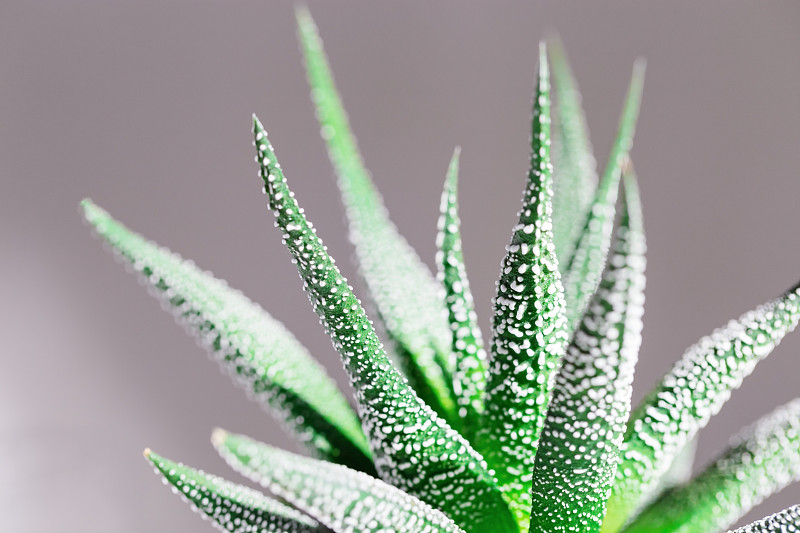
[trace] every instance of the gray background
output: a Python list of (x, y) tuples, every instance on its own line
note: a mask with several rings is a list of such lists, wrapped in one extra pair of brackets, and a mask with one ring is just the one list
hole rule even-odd
[[(4, 0), (0, 5), (0, 334), (0, 499), (5, 530), (19, 532), (184, 531), (209, 529), (157, 481), (139, 453), (145, 447), (235, 479), (207, 442), (216, 425), (291, 447), (271, 419), (247, 400), (100, 245), (79, 220), (77, 203), (88, 195), (133, 228), (191, 258), (246, 292), (288, 325), (341, 380), (340, 365), (307, 302), (260, 193), (251, 145), (250, 113), (256, 111), (266, 124), (296, 194), (348, 276), (353, 277), (336, 188), (308, 99), (290, 2), (45, 2)], [(466, 257), (483, 325), (487, 326), (494, 281), (518, 206), (526, 169), (529, 109), (538, 40), (553, 28), (561, 32), (580, 82), (599, 161), (605, 163), (633, 59), (648, 58), (648, 77), (634, 156), (641, 181), (649, 243), (647, 310), (635, 395), (639, 399), (690, 343), (800, 279), (800, 248), (797, 244), (800, 153), (800, 4), (796, 2), (454, 2), (350, 2), (311, 2), (363, 151), (395, 221), (428, 264), (432, 264), (439, 191), (453, 145), (463, 146), (461, 196)], [(699, 463), (707, 462), (736, 430), (798, 394), (800, 338), (796, 333), (761, 365), (702, 434)], [(800, 487), (793, 487), (752, 512), (751, 519), (800, 501)]]

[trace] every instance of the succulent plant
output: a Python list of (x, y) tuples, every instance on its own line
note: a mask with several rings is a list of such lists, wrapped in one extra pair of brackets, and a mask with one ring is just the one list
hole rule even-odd
[[(122, 260), (130, 265), (241, 386), (300, 440), (312, 457), (301, 456), (217, 429), (211, 441), (228, 464), (269, 491), (268, 495), (172, 461), (147, 450), (144, 455), (173, 489), (222, 530), (240, 532), (362, 531), (503, 533), (532, 532), (722, 532), (762, 499), (800, 478), (800, 400), (789, 403), (742, 433), (721, 456), (694, 478), (687, 477), (695, 437), (759, 361), (800, 321), (800, 287), (796, 287), (722, 327), (690, 348), (635, 410), (631, 406), (633, 372), (639, 349), (645, 285), (645, 239), (639, 195), (630, 155), (643, 81), (643, 65), (636, 65), (608, 165), (598, 177), (574, 79), (560, 45), (541, 46), (533, 107), (530, 166), (519, 215), (503, 260), (496, 292), (490, 342), (485, 346), (477, 321), (462, 254), (457, 196), (459, 150), (455, 152), (445, 178), (437, 243), (438, 278), (432, 275), (391, 222), (359, 153), (315, 27), (307, 11), (299, 10), (299, 30), (314, 101), (336, 173), (374, 324), (295, 199), (262, 124), (254, 117), (254, 145), (268, 203), (308, 295), (349, 376), (356, 408), (297, 339), (257, 304), (204, 270), (134, 233), (89, 200), (82, 202), (85, 217)], [(798, 531), (800, 514), (796, 506), (743, 528), (737, 532)], [(550, 61), (553, 67), (555, 105), (551, 135)]]

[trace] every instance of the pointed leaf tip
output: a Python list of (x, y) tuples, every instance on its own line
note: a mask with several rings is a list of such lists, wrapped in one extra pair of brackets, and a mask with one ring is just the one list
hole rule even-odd
[(364, 474), (330, 463), (296, 455), (252, 440), (240, 435), (229, 435), (217, 451), (236, 470), (312, 516), (334, 531), (370, 532), (377, 531), (390, 531), (398, 533), (465, 533), (442, 512), (394, 486)]
[(440, 297), (439, 286), (427, 267), (391, 221), (380, 194), (374, 184), (360, 152), (342, 101), (337, 91), (334, 78), (317, 28), (309, 13), (301, 11), (298, 15), (298, 30), (313, 101), (331, 161), (334, 167), (348, 222), (350, 242), (354, 243), (359, 270), (387, 336), (389, 351), (419, 396), (452, 425), (459, 429), (451, 376), (452, 368), (449, 347), (450, 334), (446, 318), (446, 309)]
[(587, 218), (598, 181), (595, 159), (589, 139), (587, 122), (581, 104), (581, 95), (567, 59), (566, 53), (557, 36), (549, 38), (548, 49), (552, 70), (555, 101), (553, 112), (553, 139), (552, 154), (554, 191), (553, 196), (553, 224), (554, 242), (562, 276), (567, 272)]
[(185, 502), (191, 504), (194, 510), (214, 522), (220, 530), (235, 533), (242, 533), (254, 531), (261, 533), (310, 533), (319, 531), (317, 522), (293, 508), (248, 487), (233, 483), (221, 478), (170, 460), (146, 449), (148, 460), (159, 474)]
[(545, 59), (540, 66), (533, 103), (531, 134), (530, 168), (517, 223), (512, 229), (511, 242), (506, 248), (493, 304), (492, 337), (486, 382), (485, 408), (476, 442), (493, 470), (522, 531), (526, 531), (530, 517), (532, 476), (536, 452), (557, 372), (567, 342), (564, 295), (553, 244), (552, 219), (552, 166), (550, 160), (550, 99), (549, 78)]
[(143, 281), (207, 349), (221, 366), (264, 407), (283, 421), (310, 450), (334, 461), (346, 463), (369, 472), (375, 471), (369, 456), (369, 447), (356, 414), (345, 397), (324, 369), (283, 325), (242, 294), (192, 263), (133, 232), (106, 212), (88, 201), (84, 201), (85, 216), (95, 231), (121, 259), (133, 267)]
[(587, 306), (592, 295), (596, 289), (609, 252), (622, 167), (633, 145), (634, 134), (639, 113), (644, 81), (644, 66), (638, 61), (634, 66), (616, 136), (605, 170), (596, 190), (594, 199), (579, 239), (577, 243), (564, 277), (564, 284), (568, 308), (567, 313), (570, 326), (576, 327)]
[(436, 258), (438, 277), (443, 286), (451, 334), (451, 349), (454, 366), (452, 377), (459, 415), (462, 420), (462, 434), (471, 439), (479, 424), (479, 416), (483, 409), (483, 398), (485, 391), (485, 366), (486, 353), (474, 306), (474, 302), (465, 267), (462, 246), (457, 191), (460, 149), (456, 147), (448, 169), (441, 198), (436, 243), (437, 249)]
[[(377, 470), (383, 479), (445, 512), (459, 524), (470, 524), (470, 533), (491, 532), (510, 530), (512, 519), (490, 472), (483, 459), (468, 442), (425, 404), (391, 363), (363, 307), (342, 275), (294, 196), (274, 155), (265, 136), (255, 142), (269, 206), (283, 235), (283, 242), (291, 254), (310, 301), (341, 358), (354, 390), (364, 431), (368, 436)], [(456, 486), (460, 489), (456, 497), (448, 488)], [(257, 128), (256, 137), (263, 132)]]
[(225, 441), (229, 433), (225, 430), (221, 428), (214, 428), (211, 435), (211, 443), (216, 447), (221, 446)]
[(547, 56), (548, 58), (547, 49), (547, 41), (543, 40), (539, 42), (539, 60), (540, 68), (548, 69), (548, 63)]
[(89, 198), (84, 198), (80, 203), (80, 208), (82, 215), (86, 221), (94, 226), (99, 219), (108, 217), (108, 213), (96, 204)]

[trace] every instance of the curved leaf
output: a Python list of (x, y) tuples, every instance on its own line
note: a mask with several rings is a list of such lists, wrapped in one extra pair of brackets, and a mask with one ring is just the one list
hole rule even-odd
[(82, 204), (84, 215), (101, 237), (141, 276), (143, 280), (242, 388), (255, 398), (311, 451), (330, 460), (344, 463), (356, 468), (373, 471), (368, 445), (355, 412), (324, 369), (283, 325), (238, 291), (177, 255), (131, 231), (89, 200), (84, 200)]
[(390, 362), (367, 315), (311, 225), (305, 218), (286, 181), (261, 123), (254, 117), (255, 142), (269, 204), (275, 215), (277, 225), (283, 232), (283, 240), (293, 258), (313, 306), (342, 360), (354, 389), (364, 431), (368, 437), (378, 472), (384, 480), (443, 511), (462, 527), (470, 532), (513, 531), (513, 521), (484, 459), (464, 439), (422, 401)]
[(217, 429), (212, 438), (216, 448), (233, 468), (309, 514), (336, 532), (459, 533), (464, 532), (444, 514), (414, 497), (380, 480), (345, 467), (300, 456), (260, 443), (240, 435), (232, 435)]
[(770, 516), (737, 529), (731, 533), (796, 533), (800, 532), (800, 505), (795, 505)]
[(249, 488), (171, 461), (148, 450), (144, 451), (145, 456), (163, 478), (166, 483), (201, 515), (214, 521), (220, 530), (235, 533), (311, 533), (320, 531), (317, 522), (292, 508)]
[(592, 533), (600, 530), (617, 465), (619, 451), (630, 411), (634, 369), (641, 340), (645, 277), (645, 242), (640, 203), (633, 172), (624, 174), (624, 204), (615, 246), (599, 286), (564, 357), (540, 442), (533, 473), (531, 533), (573, 532)]
[(527, 530), (531, 505), (530, 490), (535, 455), (559, 364), (564, 352), (566, 341), (563, 292), (552, 240), (551, 205), (552, 184), (549, 151), (550, 120), (549, 77), (545, 46), (541, 44), (538, 81), (534, 101), (532, 128), (531, 165), (518, 223), (514, 226), (511, 243), (503, 260), (494, 304), (493, 335), (489, 365), (484, 417), (477, 437), (480, 449), (493, 469), (522, 530)]
[(483, 411), (483, 398), (485, 391), (486, 354), (480, 329), (478, 323), (463, 257), (457, 194), (458, 169), (460, 149), (456, 148), (448, 172), (441, 201), (437, 240), (437, 261), (439, 278), (445, 289), (445, 301), (448, 309), (454, 357), (453, 385), (460, 416), (463, 421), (464, 433), (471, 438), (478, 425), (480, 416)]
[(680, 451), (722, 406), (759, 361), (766, 357), (785, 335), (794, 329), (800, 317), (800, 284), (789, 290), (782, 296), (757, 308), (702, 339), (688, 350), (683, 357), (644, 400), (631, 416), (621, 452), (621, 459), (603, 527), (604, 532), (616, 532), (634, 512), (641, 506)]
[(719, 531), (731, 525), (756, 505), (793, 482), (800, 480), (800, 398), (778, 409), (735, 438), (730, 448), (693, 480), (668, 492), (644, 511), (625, 529), (625, 533), (706, 533), (710, 531)]
[(551, 61), (555, 102), (553, 109), (553, 229), (555, 250), (563, 277), (566, 273), (589, 212), (598, 180), (596, 164), (588, 134), (588, 129), (581, 103), (581, 96), (561, 43), (556, 39), (549, 44), (549, 56)]
[(307, 73), (323, 136), (326, 141), (346, 210), (350, 239), (354, 244), (361, 273), (398, 358), (401, 368), (423, 400), (454, 425), (458, 422), (450, 381), (450, 334), (438, 283), (391, 221), (360, 154), (345, 111), (337, 91), (318, 31), (307, 9), (298, 9), (297, 14), (300, 38), (306, 62)]
[(563, 283), (567, 306), (567, 317), (570, 330), (577, 325), (599, 282), (610, 246), (615, 214), (615, 208), (622, 169), (633, 143), (633, 138), (640, 105), (644, 79), (644, 62), (638, 61), (635, 65), (617, 133), (605, 171), (597, 187), (588, 218), (583, 229), (567, 268)]

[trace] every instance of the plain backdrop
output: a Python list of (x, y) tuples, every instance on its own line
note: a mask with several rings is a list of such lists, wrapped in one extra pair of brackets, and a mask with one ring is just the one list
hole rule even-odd
[[(216, 456), (208, 441), (215, 425), (296, 450), (270, 417), (249, 401), (91, 235), (77, 213), (78, 200), (88, 195), (132, 228), (190, 258), (246, 292), (292, 329), (345, 387), (341, 366), (309, 305), (265, 205), (253, 158), (250, 115), (256, 111), (266, 124), (293, 189), (345, 274), (355, 279), (340, 203), (310, 102), (295, 34), (292, 2), (269, 1), (1, 1), (0, 6), (0, 184), (0, 508), (4, 530), (18, 532), (122, 532), (211, 530), (159, 482), (140, 454), (146, 445), (166, 456), (239, 480)], [(487, 334), (494, 283), (519, 203), (527, 169), (529, 116), (538, 41), (553, 30), (561, 34), (580, 84), (598, 161), (604, 166), (634, 59), (642, 55), (648, 62), (645, 96), (633, 155), (641, 183), (649, 250), (645, 329), (634, 394), (637, 401), (695, 340), (782, 291), (800, 278), (799, 216), (800, 182), (800, 3), (794, 1), (614, 2), (310, 1), (364, 155), (396, 224), (431, 267), (440, 190), (453, 146), (462, 145), (461, 199), (466, 260), (482, 324)], [(800, 394), (800, 335), (794, 334), (762, 363), (701, 435), (698, 466), (712, 459), (735, 431)], [(800, 487), (790, 488), (749, 514), (750, 520), (800, 502)]]

